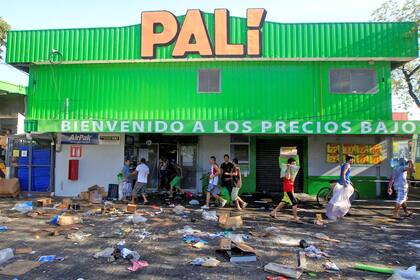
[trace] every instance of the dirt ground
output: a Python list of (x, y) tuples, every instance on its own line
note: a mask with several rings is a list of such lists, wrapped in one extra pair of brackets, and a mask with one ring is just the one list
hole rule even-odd
[[(361, 263), (404, 268), (420, 263), (420, 249), (408, 243), (413, 240), (420, 240), (420, 219), (418, 215), (399, 221), (389, 219), (393, 205), (391, 201), (358, 201), (351, 210), (351, 214), (340, 221), (322, 226), (313, 224), (314, 214), (326, 212), (309, 199), (302, 198), (299, 214), (306, 224), (297, 224), (290, 221), (291, 211), (287, 210), (279, 214), (275, 221), (268, 216), (270, 205), (251, 203), (247, 210), (241, 213), (244, 223), (243, 227), (232, 232), (245, 234), (245, 242), (257, 250), (257, 262), (240, 263), (236, 264), (228, 262), (222, 254), (216, 252), (220, 238), (211, 239), (207, 234), (223, 231), (215, 221), (203, 220), (198, 206), (189, 206), (187, 201), (181, 199), (170, 201), (176, 205), (183, 204), (186, 208), (186, 214), (176, 215), (166, 201), (159, 198), (152, 199), (152, 205), (162, 206), (163, 211), (150, 206), (138, 206), (139, 212), (148, 219), (145, 223), (133, 224), (126, 221), (128, 215), (120, 211), (112, 213), (83, 216), (84, 212), (99, 207), (85, 202), (80, 202), (81, 209), (75, 212), (84, 218), (78, 230), (64, 231), (54, 237), (42, 229), (52, 229), (56, 226), (47, 224), (55, 214), (50, 210), (40, 216), (32, 217), (10, 210), (17, 201), (22, 202), (30, 199), (1, 199), (0, 200), (0, 216), (11, 218), (15, 220), (0, 224), (8, 227), (8, 231), (0, 232), (0, 249), (7, 248), (33, 247), (34, 254), (18, 254), (2, 266), (22, 260), (37, 261), (41, 255), (55, 255), (65, 258), (61, 261), (43, 264), (16, 278), (20, 280), (59, 279), (170, 279), (263, 279), (272, 274), (264, 272), (263, 267), (270, 262), (294, 266), (298, 265), (296, 255), (300, 247), (283, 245), (285, 236), (292, 242), (303, 239), (319, 248), (330, 256), (319, 259), (306, 258), (308, 271), (315, 272), (315, 276), (304, 273), (300, 279), (388, 279), (387, 275), (356, 270), (352, 268), (355, 263)], [(108, 262), (106, 258), (95, 259), (92, 255), (108, 247), (112, 247), (122, 240), (126, 242), (125, 247), (138, 252), (143, 260), (148, 262), (149, 266), (135, 272), (129, 272), (130, 261), (124, 259)], [(201, 238), (208, 241), (208, 245), (201, 249), (192, 248), (182, 240), (184, 226), (189, 226), (202, 232)], [(218, 267), (210, 268), (190, 265), (193, 258), (212, 256), (221, 261)], [(337, 273), (326, 273), (322, 265), (329, 260), (333, 262), (342, 270)], [(68, 239), (67, 235), (72, 232), (92, 234), (83, 241)], [(323, 233), (340, 241), (340, 243), (325, 241), (316, 238), (315, 233)], [(249, 235), (250, 231), (263, 232), (267, 230), (272, 233), (269, 237), (256, 237)], [(413, 210), (419, 214), (420, 201), (410, 203)], [(140, 236), (145, 230), (152, 235), (141, 240)], [(0, 275), (0, 279), (14, 279), (15, 276)], [(124, 209), (124, 204), (113, 204), (116, 208)], [(220, 214), (230, 209), (217, 210)]]

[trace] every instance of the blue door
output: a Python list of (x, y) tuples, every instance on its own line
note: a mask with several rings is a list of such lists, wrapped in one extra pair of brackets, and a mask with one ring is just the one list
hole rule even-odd
[[(51, 150), (48, 148), (32, 147), (32, 155), (29, 154), (30, 150), (28, 146), (19, 146), (18, 169), (18, 177), (22, 191), (41, 192), (50, 192), (50, 180), (51, 154)], [(31, 173), (30, 175), (29, 169), (31, 169)]]

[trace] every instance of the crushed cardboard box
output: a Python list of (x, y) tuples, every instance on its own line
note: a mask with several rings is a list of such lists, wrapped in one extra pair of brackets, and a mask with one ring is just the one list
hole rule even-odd
[(61, 226), (65, 226), (70, 225), (77, 224), (81, 222), (81, 218), (79, 216), (71, 215), (61, 215), (58, 219), (57, 224)]
[(225, 229), (236, 229), (242, 227), (243, 223), (242, 218), (240, 215), (235, 216), (231, 216), (230, 213), (221, 213), (223, 214), (219, 214), (219, 226)]
[(52, 199), (50, 198), (40, 198), (42, 199), (37, 199), (36, 204), (37, 207), (45, 207), (50, 206), (54, 203), (52, 203)]
[(19, 180), (16, 178), (6, 179), (0, 178), (0, 195), (5, 196), (15, 196), (20, 193), (20, 187)]

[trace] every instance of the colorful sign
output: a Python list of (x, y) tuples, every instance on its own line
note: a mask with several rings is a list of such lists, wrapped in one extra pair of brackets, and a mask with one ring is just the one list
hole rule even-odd
[[(61, 144), (93, 144), (95, 145), (99, 143), (98, 136), (98, 134), (94, 133), (61, 133), (60, 138)], [(73, 131), (76, 132), (78, 131)]]
[[(386, 134), (420, 134), (420, 121), (279, 121), (255, 121), (171, 121), (117, 120), (113, 121), (109, 120), (66, 120), (62, 121), (46, 120), (39, 120), (37, 132), (62, 132), (67, 139), (65, 143), (76, 144), (82, 144), (80, 139), (91, 138), (85, 141), (89, 144), (97, 143), (97, 133), (109, 132), (114, 133), (156, 133), (179, 134), (274, 134), (282, 135), (287, 134)], [(89, 136), (85, 136), (87, 132)]]
[(230, 18), (228, 9), (215, 9), (214, 14), (214, 38), (210, 39), (208, 30), (201, 11), (197, 9), (188, 10), (184, 18), (181, 27), (176, 16), (167, 11), (153, 11), (143, 12), (141, 18), (141, 57), (152, 59), (156, 57), (156, 47), (161, 46), (166, 46), (175, 42), (172, 51), (172, 57), (177, 58), (183, 58), (192, 53), (198, 54), (203, 57), (210, 57), (219, 56), (223, 57), (254, 56), (262, 56), (261, 45), (262, 40), (261, 32), (261, 28), (264, 22), (266, 13), (265, 9), (257, 8), (251, 8), (247, 10), (247, 20), (246, 45), (242, 44), (234, 44), (230, 43), (229, 32), (230, 28), (229, 26)]
[(382, 155), (383, 151), (383, 148), (381, 144), (344, 144), (328, 143), (326, 149), (326, 162), (335, 164), (340, 163), (340, 157), (343, 163), (347, 154), (351, 154), (355, 156), (354, 164), (365, 165), (371, 165), (380, 164), (383, 159)]

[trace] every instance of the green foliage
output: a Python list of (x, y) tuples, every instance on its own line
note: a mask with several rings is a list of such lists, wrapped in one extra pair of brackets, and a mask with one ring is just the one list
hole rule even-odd
[(6, 43), (6, 34), (9, 29), (10, 31), (10, 26), (4, 19), (0, 17), (0, 61), (3, 57), (2, 56), (2, 49), (5, 45)]
[[(420, 109), (420, 72), (419, 67), (420, 63), (420, 59), (418, 58), (398, 67), (392, 71), (392, 87), (393, 93), (398, 101), (394, 104), (396, 109), (402, 109), (406, 110), (414, 104)], [(420, 38), (420, 33), (417, 32), (420, 24), (420, 0), (407, 0), (403, 1), (399, 0), (388, 0), (372, 13), (372, 20), (380, 22), (403, 22), (409, 21), (417, 23), (417, 27), (411, 32), (416, 32), (418, 37)]]

